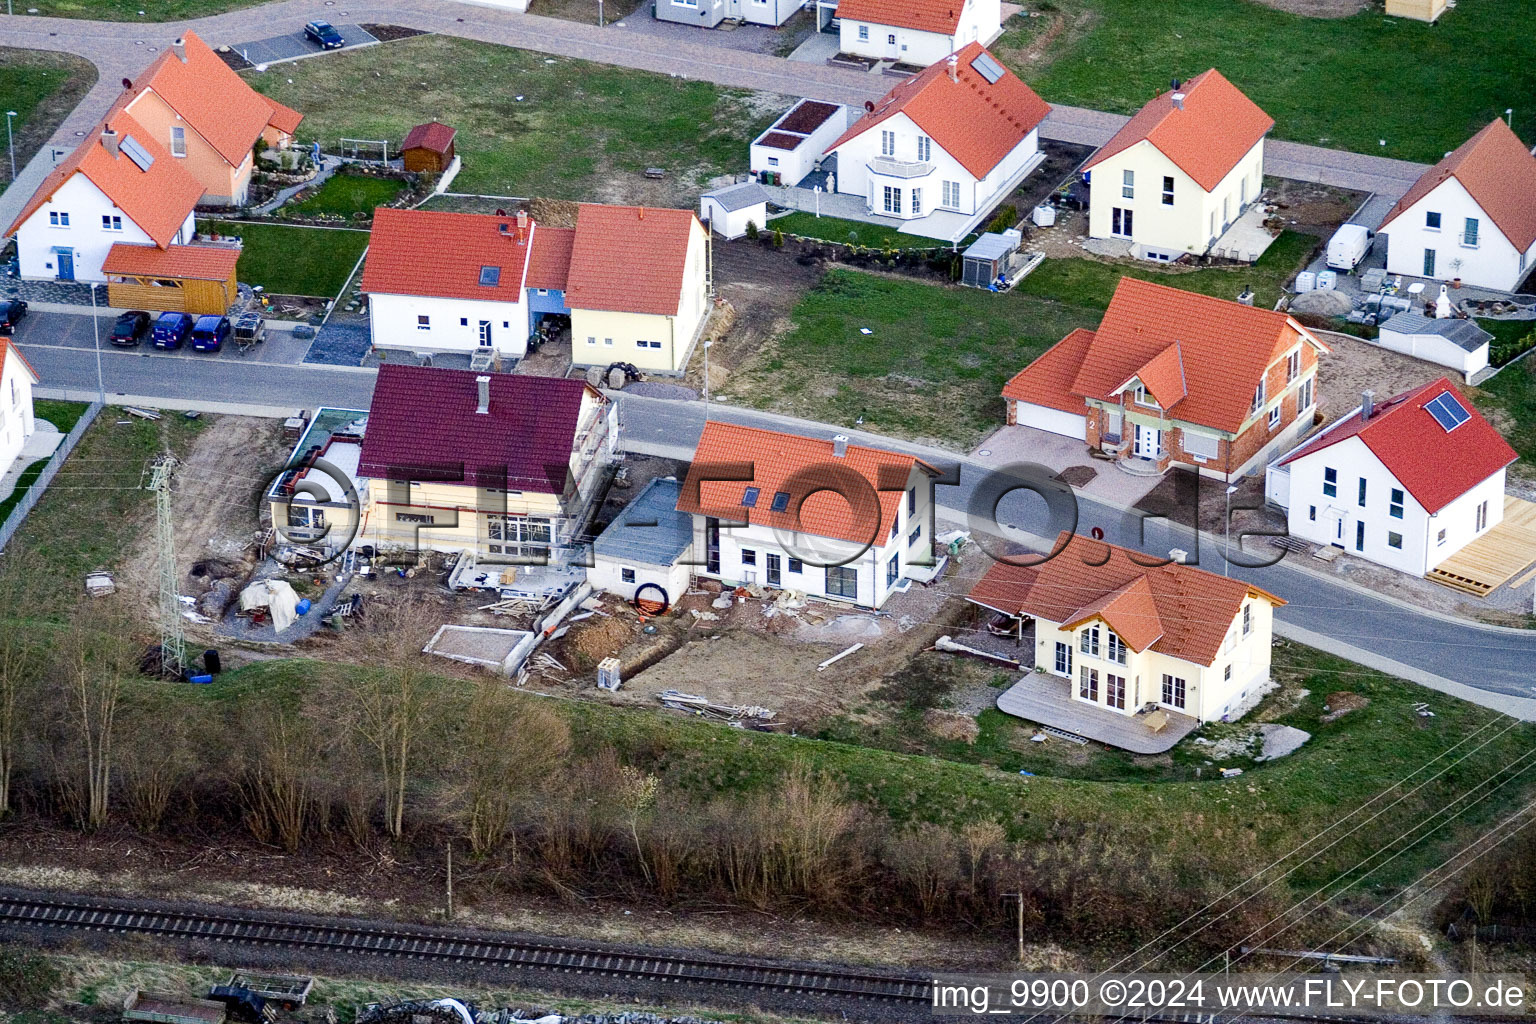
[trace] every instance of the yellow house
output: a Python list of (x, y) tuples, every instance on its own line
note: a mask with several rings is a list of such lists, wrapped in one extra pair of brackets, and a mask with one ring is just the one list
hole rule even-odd
[(650, 373), (681, 374), (703, 331), (711, 304), (706, 231), (691, 211), (642, 207), (583, 204), (579, 209), (563, 297), (571, 317), (573, 361), (577, 366), (626, 362)]
[(1408, 18), (1433, 23), (1444, 11), (1448, 7), (1447, 0), (1386, 0), (1385, 12), (1388, 16)]
[(1150, 101), (1083, 166), (1091, 174), (1089, 234), (1093, 238), (1126, 240), (1134, 257), (1167, 262), (1188, 254), (1205, 254), (1262, 191), (1264, 138), (1275, 122), (1214, 68)]
[(133, 116), (205, 188), (202, 204), (239, 206), (245, 204), (257, 142), (276, 148), (287, 147), (304, 115), (257, 93), (193, 32), (188, 32), (155, 60), (124, 92), (117, 104)]

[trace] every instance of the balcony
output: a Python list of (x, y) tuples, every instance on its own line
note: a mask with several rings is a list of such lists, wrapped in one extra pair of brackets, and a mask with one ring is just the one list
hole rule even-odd
[(885, 157), (879, 157), (870, 161), (869, 168), (872, 173), (884, 176), (907, 179), (923, 177), (932, 173), (934, 165), (930, 162), (908, 161)]

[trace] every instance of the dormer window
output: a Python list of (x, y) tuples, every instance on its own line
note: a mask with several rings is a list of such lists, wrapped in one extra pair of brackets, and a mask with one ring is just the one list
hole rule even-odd
[(1132, 392), (1135, 403), (1139, 405), (1154, 408), (1160, 408), (1155, 398), (1146, 390), (1144, 385), (1138, 383)]

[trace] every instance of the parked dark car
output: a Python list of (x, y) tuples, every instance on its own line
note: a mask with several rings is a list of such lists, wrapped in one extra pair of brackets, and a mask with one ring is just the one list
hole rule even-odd
[(218, 352), (232, 331), (231, 321), (226, 316), (212, 315), (205, 315), (198, 318), (191, 332), (192, 346), (197, 351)]
[(336, 49), (341, 48), (345, 45), (344, 40), (339, 31), (326, 21), (316, 20), (305, 24), (304, 35), (323, 49)]
[(17, 323), (26, 316), (28, 309), (28, 304), (21, 300), (10, 300), (8, 301), (0, 301), (0, 333), (13, 334)]
[(137, 346), (150, 329), (152, 322), (149, 312), (135, 310), (122, 313), (117, 317), (108, 339), (112, 345), (122, 347)]
[(194, 319), (188, 314), (181, 312), (164, 312), (156, 321), (153, 330), (153, 347), (170, 350), (179, 349), (191, 331)]

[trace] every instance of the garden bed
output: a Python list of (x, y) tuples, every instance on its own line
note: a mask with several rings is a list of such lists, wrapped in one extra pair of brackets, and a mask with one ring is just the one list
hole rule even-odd
[(353, 165), (345, 165), (317, 187), (299, 192), (275, 212), (274, 217), (290, 223), (334, 226), (371, 224), (374, 210), (380, 207), (412, 207), (430, 191), (421, 174)]

